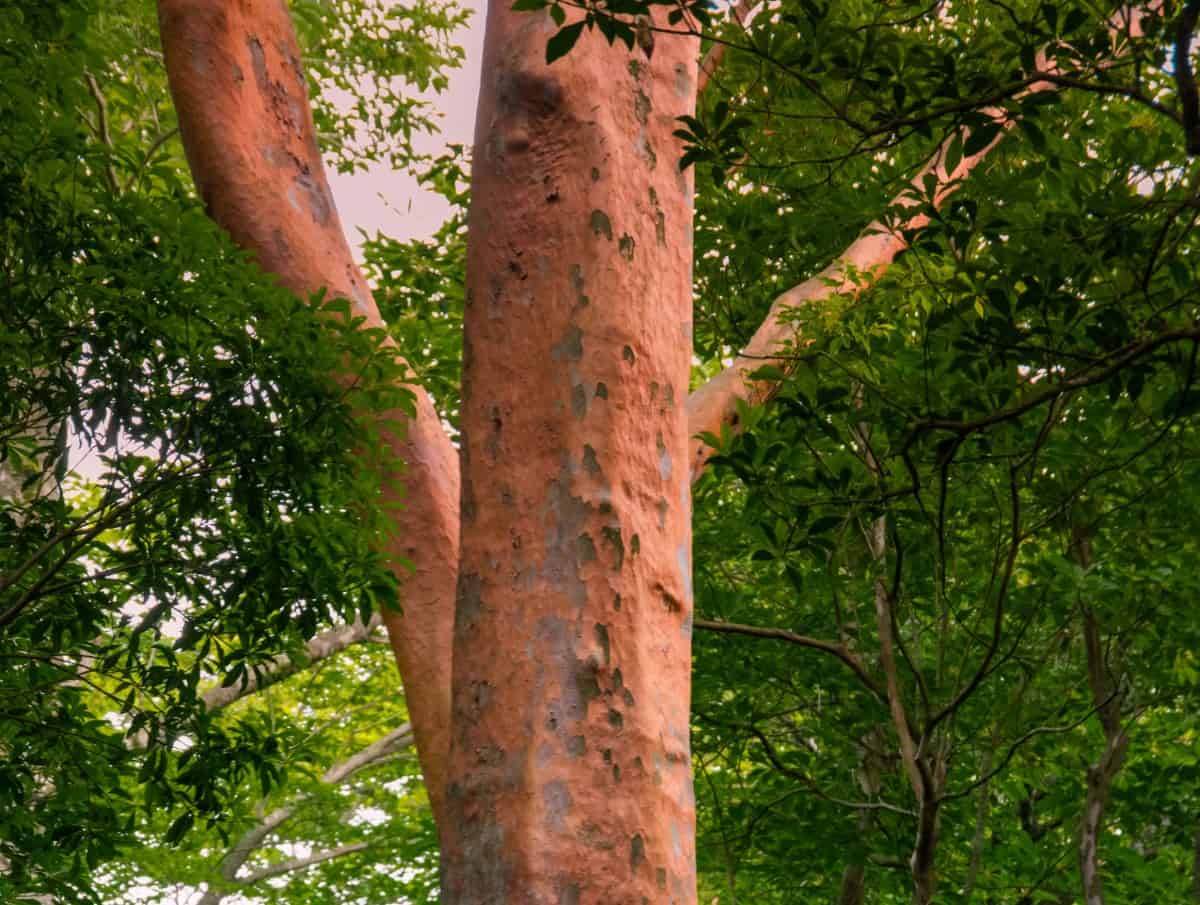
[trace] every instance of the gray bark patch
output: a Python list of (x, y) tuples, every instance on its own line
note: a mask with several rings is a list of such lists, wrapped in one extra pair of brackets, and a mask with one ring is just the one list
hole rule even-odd
[(256, 83), (260, 91), (267, 91), (269, 87), (269, 81), (266, 67), (265, 52), (262, 43), (256, 35), (250, 35), (247, 41), (251, 59), (251, 64), (255, 75)]
[(545, 811), (544, 821), (546, 828), (554, 832), (562, 832), (565, 828), (565, 822), (570, 810), (572, 800), (568, 789), (565, 783), (561, 781), (553, 781), (543, 786), (543, 803)]
[(555, 361), (578, 361), (583, 357), (582, 340), (583, 334), (581, 329), (576, 325), (572, 324), (567, 328), (560, 342), (552, 347), (552, 356)]

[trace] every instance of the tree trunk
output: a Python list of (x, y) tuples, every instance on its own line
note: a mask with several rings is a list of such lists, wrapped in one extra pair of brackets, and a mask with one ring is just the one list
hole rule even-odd
[(1113, 782), (1123, 763), (1129, 737), (1123, 733), (1107, 740), (1104, 752), (1098, 762), (1088, 767), (1087, 788), (1079, 846), (1079, 861), (1085, 905), (1104, 905), (1105, 901), (1102, 878), (1099, 865), (1099, 844), (1103, 831), (1104, 814), (1111, 792)]
[(990, 796), (989, 783), (986, 779), (991, 772), (995, 753), (996, 733), (994, 728), (991, 741), (983, 753), (980, 768), (980, 776), (985, 778), (978, 790), (975, 826), (967, 872), (963, 887), (962, 897), (964, 902), (970, 901), (974, 893), (982, 860), (985, 831), (990, 810)]
[(549, 17), (511, 12), (508, 2), (494, 2), (488, 13), (475, 142), (464, 332), (462, 547), (454, 640), (453, 722), (442, 890), (445, 905), (513, 903), (695, 903), (694, 808), (689, 746), (691, 592), (686, 397), (691, 351), (691, 173), (679, 173), (675, 117), (692, 112), (698, 47), (694, 40), (660, 36), (652, 55), (586, 34), (567, 58), (545, 65)]
[[(224, 0), (158, 0), (160, 29), (170, 87), (179, 118), (181, 135), (196, 186), (211, 216), (286, 286), (304, 297), (321, 290), (351, 300), (353, 313), (375, 328), (384, 325), (366, 284), (354, 262), (328, 186), (318, 146), (293, 26), (285, 3)], [(396, 453), (405, 462), (403, 509), (396, 514), (396, 533), (388, 552), (413, 564), (412, 572), (398, 567), (403, 613), (383, 613), (402, 676), (427, 789), (436, 816), (440, 816), (448, 743), (451, 605), (457, 568), (458, 460), (427, 394), (418, 390), (416, 419), (402, 419), (404, 436), (387, 435)]]

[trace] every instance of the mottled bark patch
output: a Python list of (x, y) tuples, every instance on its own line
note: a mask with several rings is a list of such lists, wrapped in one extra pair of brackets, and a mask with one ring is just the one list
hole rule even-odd
[(562, 832), (565, 828), (566, 819), (570, 811), (572, 801), (570, 793), (565, 783), (561, 781), (552, 781), (543, 787), (543, 803), (545, 814), (544, 820), (547, 828), (554, 832)]
[(269, 79), (266, 66), (265, 53), (262, 43), (256, 35), (249, 35), (247, 41), (251, 61), (251, 65), (255, 75), (256, 83), (260, 91), (265, 92), (269, 89)]
[(578, 361), (582, 358), (583, 350), (582, 342), (583, 332), (577, 325), (572, 324), (566, 330), (560, 342), (552, 347), (552, 355), (555, 361)]
[(576, 384), (572, 387), (571, 404), (572, 411), (576, 418), (582, 419), (586, 416), (588, 407), (587, 388), (582, 384)]
[(634, 110), (637, 120), (643, 125), (647, 125), (651, 108), (651, 103), (650, 99), (640, 87), (635, 90), (634, 99)]
[(610, 647), (610, 642), (607, 625), (596, 623), (594, 629), (597, 644), (601, 648), (603, 661), (606, 666), (609, 664), (611, 652)]
[(455, 634), (463, 634), (476, 631), (483, 608), (482, 593), (482, 580), (480, 576), (473, 574), (464, 574), (460, 576), (458, 586), (457, 603), (455, 613)]
[(590, 445), (585, 445), (583, 450), (582, 463), (584, 470), (591, 474), (596, 475), (600, 474), (601, 470), (595, 449)]
[(635, 834), (631, 839), (630, 848), (630, 865), (632, 870), (636, 871), (641, 864), (645, 862), (645, 845), (643, 837), (639, 834)]
[(613, 238), (613, 231), (611, 221), (607, 214), (603, 210), (596, 209), (591, 212), (589, 220), (591, 230), (595, 236), (603, 235), (607, 239), (611, 241)]
[[(612, 567), (614, 571), (620, 571), (624, 563), (625, 547), (619, 527), (602, 527), (602, 540), (605, 545), (611, 547), (613, 551), (613, 562)], [(615, 605), (618, 610), (620, 609), (620, 594), (617, 598)]]

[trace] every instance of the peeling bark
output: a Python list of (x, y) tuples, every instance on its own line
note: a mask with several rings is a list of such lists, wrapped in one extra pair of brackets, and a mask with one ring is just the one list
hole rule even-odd
[(691, 173), (679, 173), (675, 117), (691, 112), (695, 94), (697, 41), (661, 35), (652, 56), (589, 36), (551, 67), (543, 63), (550, 20), (492, 3), (488, 15), (475, 142), (464, 331), (462, 551), (454, 642), (453, 731), (442, 890), (446, 905), (513, 903), (695, 903), (694, 808), (689, 742), (691, 578), (685, 399), (691, 348)]
[[(354, 262), (328, 186), (318, 146), (294, 30), (285, 3), (229, 0), (158, 0), (160, 29), (170, 87), (179, 116), (181, 136), (196, 186), (211, 216), (286, 286), (304, 297), (324, 288), (330, 296), (350, 299), (354, 315), (365, 317), (368, 328), (384, 326), (365, 281)], [(403, 615), (389, 611), (383, 616), (402, 676), (428, 792), (436, 816), (440, 818), (448, 737), (451, 609), (457, 568), (459, 479), (457, 458), (427, 394), (418, 389), (416, 418), (404, 420), (404, 435), (387, 438), (406, 467), (402, 478), (406, 491), (388, 552), (413, 562), (413, 572), (401, 571)]]

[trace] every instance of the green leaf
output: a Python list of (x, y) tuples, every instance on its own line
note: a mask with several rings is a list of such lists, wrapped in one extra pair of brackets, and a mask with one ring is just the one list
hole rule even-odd
[(562, 57), (572, 49), (582, 33), (585, 23), (577, 22), (562, 28), (548, 40), (546, 51), (546, 62), (549, 64)]

